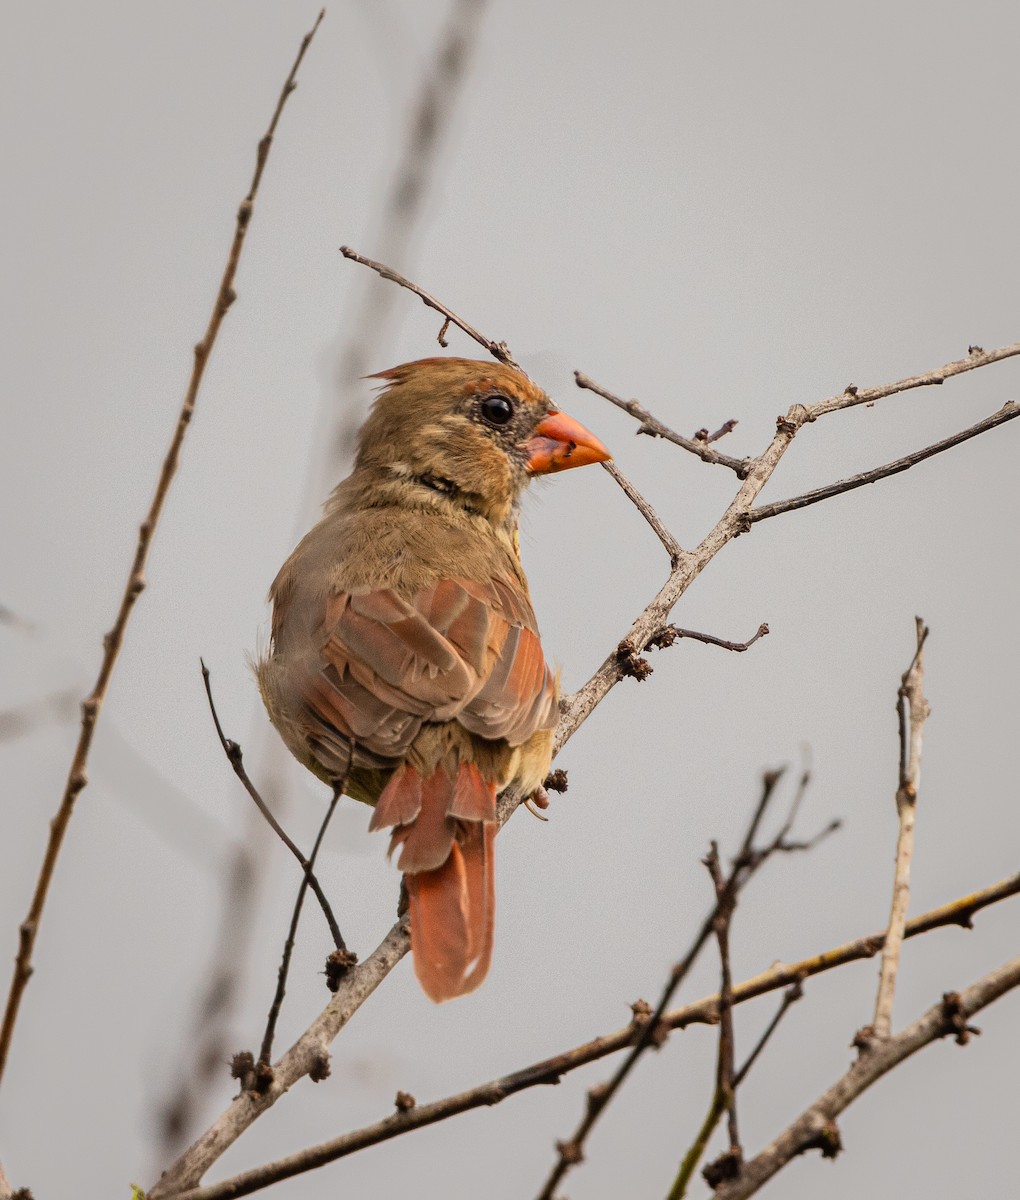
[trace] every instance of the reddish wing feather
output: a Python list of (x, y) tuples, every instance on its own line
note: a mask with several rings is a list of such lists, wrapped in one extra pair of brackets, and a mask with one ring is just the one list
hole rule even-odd
[(523, 590), (504, 581), (442, 580), (406, 601), (390, 589), (355, 594), (335, 593), (326, 602), (322, 671), (309, 687), (307, 702), (320, 721), (357, 740), (368, 754), (399, 760), (405, 756), (422, 722), (460, 719), (467, 729), (489, 739), (505, 738), (516, 746), (549, 721), (556, 684), (544, 661), (529, 600)]

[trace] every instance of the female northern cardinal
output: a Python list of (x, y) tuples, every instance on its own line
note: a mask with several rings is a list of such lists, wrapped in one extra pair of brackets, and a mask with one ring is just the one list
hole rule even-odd
[(380, 373), (386, 385), (362, 428), (353, 473), (334, 490), (322, 520), (304, 537), (272, 583), (273, 618), (270, 650), (257, 667), (260, 689), (271, 719), (294, 756), (326, 783), (376, 807), (369, 828), (393, 827), (391, 842), (408, 888), (414, 968), (425, 993), (437, 1002), (469, 992), (482, 983), (491, 959), (494, 914), (493, 859), (497, 792), (511, 784), (527, 795), (540, 788), (549, 768), (557, 716), (558, 680), (544, 658), (518, 550), (518, 501), (531, 476), (610, 459), (609, 451), (523, 374), (500, 364), (435, 357)]

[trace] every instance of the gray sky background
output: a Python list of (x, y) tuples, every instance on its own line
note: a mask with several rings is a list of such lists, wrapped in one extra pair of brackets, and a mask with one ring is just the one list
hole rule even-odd
[[(727, 453), (758, 453), (789, 404), (898, 378), (1017, 338), (1020, 184), (1015, 151), (1020, 15), (1003, 3), (558, 4), (492, 2), (419, 231), (400, 268), (514, 351), (538, 381), (604, 439), (686, 546), (703, 536), (733, 492), (733, 478), (664, 443), (635, 437), (635, 423), (571, 382), (576, 367), (686, 432), (738, 417)], [(930, 622), (927, 725), (912, 908), (917, 913), (1018, 869), (1016, 425), (1006, 426), (894, 479), (758, 527), (722, 552), (675, 612), (679, 624), (742, 640), (767, 620), (772, 635), (739, 657), (687, 642), (655, 656), (651, 680), (618, 687), (561, 755), (571, 783), (544, 826), (520, 812), (499, 840), (497, 959), (481, 992), (436, 1009), (402, 964), (336, 1043), (329, 1082), (303, 1083), (220, 1162), (228, 1173), (386, 1115), (397, 1087), (432, 1100), (620, 1026), (638, 995), (653, 1000), (710, 901), (701, 857), (713, 835), (732, 849), (768, 766), (814, 763), (804, 832), (843, 816), (846, 829), (813, 853), (772, 863), (748, 891), (735, 918), (734, 969), (740, 978), (883, 926), (895, 836), (895, 688), (913, 650), (913, 614)], [(251, 829), (244, 797), (214, 740), (197, 666), (206, 656), (222, 717), (258, 773), (271, 735), (245, 661), (267, 629), (266, 588), (311, 513), (304, 498), (326, 415), (364, 409), (368, 384), (337, 397), (334, 357), (366, 288), (385, 287), (337, 254), (341, 242), (380, 252), (379, 201), (446, 6), (332, 3), (279, 130), (236, 287), (116, 674), (49, 904), (0, 1105), (0, 1156), (9, 1175), (41, 1196), (115, 1196), (154, 1179), (154, 1112), (172, 1085), (218, 923), (228, 846)], [(0, 710), (90, 687), (220, 271), (257, 142), (315, 5), (231, 1), (154, 5), (61, 2), (7, 8), (0, 57), (4, 197), (0, 601), (37, 627), (31, 634), (0, 627)], [(847, 1152), (834, 1165), (809, 1155), (770, 1189), (790, 1200), (995, 1194), (1014, 1171), (1020, 999), (1012, 995), (981, 1015), (976, 1043), (932, 1046), (866, 1095), (840, 1121)], [(573, 689), (596, 667), (666, 576), (662, 549), (605, 473), (589, 469), (533, 489), (521, 537), (547, 650)], [(536, 1192), (605, 1062), (564, 1081), (382, 1146), (278, 1188), (281, 1196), (523, 1197)], [(663, 1195), (709, 1101), (715, 1035), (694, 1028), (645, 1061), (597, 1130), (565, 1191), (576, 1199)], [(889, 460), (972, 423), (1020, 395), (1015, 361), (829, 418), (802, 431), (764, 495), (779, 498)], [(871, 1017), (877, 966), (868, 962), (813, 980), (740, 1095), (745, 1150), (754, 1153), (849, 1065), (852, 1033)], [(0, 958), (9, 963), (77, 733), (74, 721), (52, 721), (0, 746)], [(351, 946), (366, 955), (392, 923), (398, 878), (353, 802), (330, 834), (321, 872)], [(895, 1025), (1017, 953), (1015, 900), (980, 916), (975, 932), (940, 931), (906, 946)], [(266, 870), (233, 1045), (257, 1048), (297, 875), (284, 850), (260, 830)], [(278, 1045), (287, 1046), (324, 1004), (322, 920), (309, 910)], [(437, 353), (435, 316), (403, 295), (371, 369)], [(308, 844), (325, 796), (296, 767), (287, 774), (287, 824)], [(775, 1005), (771, 997), (738, 1010), (737, 1045), (747, 1051)], [(715, 990), (716, 963), (710, 954), (683, 996)], [(231, 1096), (225, 1069), (207, 1118)], [(451, 353), (479, 356), (467, 339), (451, 336)]]

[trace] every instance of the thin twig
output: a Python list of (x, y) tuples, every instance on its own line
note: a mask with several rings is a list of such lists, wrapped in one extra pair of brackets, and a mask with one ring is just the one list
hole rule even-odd
[(522, 369), (511, 354), (506, 342), (499, 342), (487, 338), (446, 306), (419, 286), (385, 265), (361, 255), (345, 244), (339, 248), (344, 257), (372, 269), (384, 279), (389, 280), (410, 291), (421, 299), (426, 306), (441, 314), (444, 319), (443, 333), (450, 323), (454, 324), (485, 349), (497, 360), (518, 370)]
[(729, 651), (738, 653), (746, 651), (760, 639), (770, 633), (769, 625), (762, 623), (752, 637), (744, 642), (735, 642), (697, 631), (681, 628), (675, 625), (667, 625), (652, 635), (646, 643), (644, 649), (657, 648), (661, 649), (670, 646), (677, 640), (688, 639), (719, 647)]
[(49, 887), (75, 802), (87, 783), (86, 767), (94, 733), (132, 611), (145, 586), (145, 569), (153, 537), (176, 471), (184, 438), (194, 412), (200, 384), (223, 319), (236, 297), (233, 283), (267, 158), (286, 100), (296, 86), (295, 79), (303, 57), (324, 16), (324, 9), (303, 39), (278, 100), (266, 133), (258, 144), (256, 163), (250, 187), (238, 210), (234, 235), (211, 315), (202, 339), (195, 345), (193, 367), (169, 447), (161, 467), (152, 501), (139, 530), (134, 557), (113, 626), (103, 639), (104, 651), (96, 683), (82, 706), (81, 730), (58, 809), (50, 824), (49, 839), (28, 913), (19, 929), (19, 946), (0, 1033), (0, 1075), (2, 1079), (21, 1000), (30, 975), (33, 951)]
[[(676, 1178), (668, 1196), (668, 1200), (683, 1200), (687, 1193), (687, 1188), (721, 1116), (725, 1110), (722, 1094), (717, 1087), (701, 1127), (682, 1161)], [(789, 1008), (803, 996), (803, 986), (798, 982), (785, 991), (781, 1002), (745, 1063), (736, 1073), (733, 1080), (734, 1090), (742, 1084), (774, 1034)]]
[(1013, 357), (1020, 356), (1020, 341), (988, 352), (975, 346), (970, 347), (966, 358), (949, 362), (938, 368), (888, 384), (863, 389), (851, 384), (841, 393), (810, 406), (813, 419), (832, 412), (864, 404), (870, 405), (878, 400), (914, 389), (940, 385), (950, 378)]
[(696, 436), (693, 440), (678, 433), (661, 422), (635, 400), (624, 400), (603, 388), (583, 372), (574, 371), (575, 379), (578, 387), (594, 392), (641, 422), (637, 433), (665, 439), (695, 455), (707, 463), (725, 466), (734, 471), (739, 479), (746, 478), (751, 459), (736, 459), (709, 448), (709, 443), (731, 431), (737, 421), (727, 422), (716, 434), (704, 437)]
[(887, 464), (785, 500), (752, 508), (748, 516), (751, 524), (808, 506), (902, 472), (921, 462), (1015, 418), (1020, 416), (1020, 406), (1010, 400), (998, 411), (973, 426)]
[(671, 567), (675, 567), (683, 552), (678, 542), (664, 525), (655, 510), (611, 460), (600, 464), (610, 475), (635, 506), (655, 533), (670, 557)]
[(736, 419), (731, 418), (726, 421), (714, 432), (710, 434), (706, 426), (698, 430), (693, 435), (695, 441), (709, 444), (717, 441), (732, 432), (738, 423)]
[(239, 744), (225, 736), (212, 696), (210, 674), (204, 662), (200, 660), (204, 685), (215, 728), (222, 747), (236, 775), (273, 831), (299, 862), (324, 915), (337, 949), (343, 950), (347, 948), (329, 903), (312, 869), (312, 865), (282, 827), (250, 779), (243, 764), (243, 753)]
[(327, 829), (343, 791), (344, 783), (334, 787), (332, 798), (322, 821), (305, 869), (297, 894), (277, 978), (277, 986), (269, 1013), (260, 1051), (259, 1062), (267, 1067), (271, 1062), (272, 1048), (277, 1022), (284, 998), (288, 973), (304, 899), (310, 884), (317, 855)]
[(761, 1153), (745, 1164), (739, 1179), (720, 1185), (714, 1200), (747, 1200), (794, 1157), (810, 1149), (819, 1149), (824, 1157), (835, 1157), (842, 1148), (835, 1118), (869, 1087), (890, 1070), (922, 1048), (943, 1037), (954, 1036), (959, 1045), (966, 1044), (974, 1030), (967, 1022), (971, 1016), (1020, 984), (1020, 958), (1015, 958), (959, 993), (950, 992), (916, 1021), (896, 1035), (875, 1044), (873, 1051), (859, 1057), (847, 1072)]
[(902, 677), (897, 696), (897, 714), (899, 727), (900, 765), (896, 804), (899, 825), (896, 854), (894, 881), (888, 932), (881, 959), (880, 977), (871, 1035), (877, 1042), (889, 1037), (898, 968), (910, 894), (909, 885), (920, 774), (920, 763), (924, 724), (931, 711), (923, 692), (924, 676), (924, 646), (930, 630), (919, 616), (915, 620), (916, 649), (909, 667)]
[(733, 1083), (734, 1088), (738, 1088), (744, 1081), (777, 1029), (790, 1007), (803, 997), (803, 985), (798, 981), (792, 985), (785, 991), (782, 999), (775, 1013), (763, 1032), (751, 1053), (743, 1065), (736, 1073)]
[(721, 978), (719, 1001), (720, 1030), (717, 1063), (716, 1092), (728, 1118), (729, 1147), (724, 1156), (716, 1165), (719, 1178), (731, 1178), (738, 1174), (743, 1157), (739, 1136), (736, 1099), (735, 1039), (733, 1021), (733, 987), (729, 948), (729, 929), (737, 898), (735, 891), (725, 903), (726, 883), (720, 868), (717, 845), (713, 842), (706, 864), (711, 876), (719, 906), (714, 926), (720, 956)]

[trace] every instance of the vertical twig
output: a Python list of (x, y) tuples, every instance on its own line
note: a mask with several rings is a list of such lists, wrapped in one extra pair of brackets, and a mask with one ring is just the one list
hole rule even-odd
[(923, 650), (929, 631), (921, 618), (916, 616), (916, 650), (909, 667), (902, 677), (897, 696), (897, 709), (899, 728), (899, 779), (896, 801), (899, 823), (892, 902), (887, 935), (882, 953), (879, 985), (871, 1034), (877, 1042), (889, 1038), (897, 974), (910, 896), (909, 879), (913, 849), (923, 730), (930, 708), (923, 694), (924, 672)]
[[(725, 1108), (724, 1100), (718, 1086), (714, 1092), (707, 1114), (692, 1144), (683, 1158), (675, 1181), (668, 1196), (668, 1200), (682, 1200), (686, 1196), (689, 1183)], [(733, 1078), (733, 1091), (739, 1088), (772, 1037), (789, 1008), (803, 996), (803, 985), (797, 981), (785, 991), (781, 1003), (746, 1061)], [(733, 994), (731, 985), (730, 995), (732, 1002)]]
[(343, 782), (334, 787), (333, 794), (307, 862), (305, 872), (298, 890), (280, 966), (278, 970), (277, 986), (269, 1013), (260, 1051), (259, 1062), (268, 1068), (271, 1062), (272, 1047), (277, 1021), (284, 997), (288, 973), (299, 921), (305, 896), (313, 876), (314, 865), (324, 836), (345, 786)]
[(721, 1108), (727, 1112), (730, 1145), (724, 1155), (712, 1165), (712, 1175), (719, 1180), (736, 1178), (739, 1174), (742, 1158), (737, 1119), (735, 1071), (735, 1041), (733, 1023), (733, 989), (729, 947), (729, 928), (737, 900), (737, 891), (728, 887), (720, 866), (717, 845), (713, 842), (705, 864), (710, 872), (717, 900), (717, 909), (714, 925), (720, 955), (721, 977), (719, 1009), (720, 1029), (717, 1064), (716, 1094)]
[(208, 325), (201, 340), (195, 346), (191, 375), (150, 507), (139, 529), (134, 557), (113, 627), (103, 638), (104, 651), (96, 684), (82, 705), (81, 730), (58, 809), (51, 822), (49, 838), (28, 913), (19, 928), (19, 946), (0, 1032), (0, 1081), (3, 1075), (21, 1001), (32, 970), (32, 954), (53, 873), (76, 800), (87, 784), (86, 767), (96, 725), (134, 606), (145, 587), (145, 569), (154, 533), (176, 471), (184, 438), (194, 412), (199, 387), (222, 321), (236, 297), (233, 283), (270, 147), (287, 98), (296, 86), (295, 77), (305, 53), (324, 16), (324, 9), (303, 39), (278, 100), (268, 128), (258, 145), (256, 164), (249, 189), (237, 212), (234, 236)]

